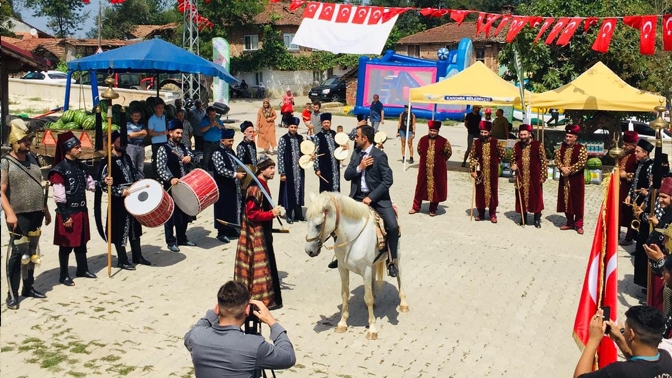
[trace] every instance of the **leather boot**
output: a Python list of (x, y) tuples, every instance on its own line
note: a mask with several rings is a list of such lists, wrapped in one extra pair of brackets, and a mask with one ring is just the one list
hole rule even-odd
[(541, 228), (541, 213), (535, 213), (534, 216), (534, 224), (535, 228)]
[(74, 286), (74, 281), (69, 277), (68, 267), (69, 255), (71, 251), (71, 248), (65, 247), (59, 247), (59, 257), (60, 273), (59, 282), (67, 286)]
[(41, 299), (47, 298), (45, 294), (36, 290), (32, 287), (29, 287), (27, 290), (24, 286), (24, 288), (22, 291), (22, 296), (25, 297), (29, 297)]
[(77, 264), (76, 277), (94, 278), (98, 278), (95, 274), (89, 271), (88, 267), (88, 263), (86, 255), (86, 252), (82, 251), (75, 251), (75, 256)]
[(9, 295), (9, 292), (6, 300), (6, 304), (8, 309), (17, 310), (19, 309), (18, 293), (14, 293), (13, 296)]

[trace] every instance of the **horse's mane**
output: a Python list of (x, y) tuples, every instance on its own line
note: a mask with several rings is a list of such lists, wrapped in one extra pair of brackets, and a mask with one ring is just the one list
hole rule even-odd
[(341, 216), (356, 219), (362, 219), (367, 217), (369, 213), (369, 207), (346, 196), (335, 192), (323, 192), (315, 198), (315, 199), (307, 209), (306, 216), (309, 217), (313, 217), (320, 214), (326, 208), (331, 204), (331, 196), (333, 196), (339, 207)]

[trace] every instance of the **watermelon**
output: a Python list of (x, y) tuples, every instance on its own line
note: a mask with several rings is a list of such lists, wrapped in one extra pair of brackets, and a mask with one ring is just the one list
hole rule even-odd
[(73, 121), (76, 111), (74, 110), (68, 110), (64, 112), (61, 118), (62, 122), (66, 124)]
[(69, 122), (64, 125), (64, 129), (67, 130), (75, 130), (79, 128), (79, 127), (76, 122)]
[(588, 169), (584, 169), (584, 180), (586, 184), (590, 184), (591, 180), (591, 174), (589, 170)]
[(602, 167), (602, 162), (600, 158), (595, 157), (588, 159), (588, 160), (586, 164), (587, 168), (590, 169), (601, 169)]
[(79, 125), (81, 127), (83, 122), (87, 116), (86, 112), (82, 110), (78, 110), (80, 111), (76, 111), (73, 121)]
[(63, 120), (59, 120), (55, 122), (50, 123), (49, 129), (54, 130), (60, 130), (64, 129), (64, 123), (61, 121)]
[(95, 128), (95, 115), (88, 115), (84, 120), (81, 125), (82, 128), (86, 130), (94, 130)]

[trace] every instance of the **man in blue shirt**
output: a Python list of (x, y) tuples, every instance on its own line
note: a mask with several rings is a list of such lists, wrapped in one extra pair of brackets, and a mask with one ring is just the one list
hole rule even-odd
[(211, 170), (210, 165), (211, 157), (215, 150), (219, 147), (221, 132), (225, 127), (222, 122), (218, 117), (215, 108), (210, 105), (206, 110), (207, 118), (203, 118), (200, 125), (200, 130), (203, 135), (203, 159), (201, 167), (206, 170)]
[(148, 133), (151, 138), (152, 144), (152, 172), (156, 175), (156, 157), (159, 148), (168, 141), (167, 136), (168, 132), (166, 122), (166, 116), (164, 115), (165, 105), (164, 101), (160, 98), (157, 98), (157, 101), (154, 106), (155, 113), (148, 121)]
[(373, 94), (373, 101), (370, 106), (370, 114), (369, 118), (371, 125), (374, 129), (374, 133), (378, 132), (379, 125), (384, 123), (384, 111), (383, 105), (379, 100), (378, 94)]

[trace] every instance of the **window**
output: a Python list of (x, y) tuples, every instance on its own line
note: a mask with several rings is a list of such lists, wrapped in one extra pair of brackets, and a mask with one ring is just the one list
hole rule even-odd
[(289, 34), (285, 33), (284, 35), (283, 33), (284, 44), (287, 49), (288, 50), (293, 51), (297, 51), (299, 50), (299, 46), (294, 44), (291, 44), (291, 42), (294, 38), (295, 34)]
[(486, 62), (485, 61), (485, 48), (476, 48), (475, 51), (476, 61)]
[(258, 35), (245, 35), (244, 38), (244, 50), (258, 50), (258, 43), (259, 45)]
[(418, 45), (410, 45), (408, 46), (407, 47), (407, 56), (414, 57), (420, 57), (420, 46)]
[(255, 77), (256, 85), (258, 86), (262, 84), (263, 84), (263, 76), (262, 72), (257, 72), (255, 73)]
[(323, 79), (322, 80), (323, 74), (322, 76), (322, 71), (313, 71), (313, 83), (321, 83)]

